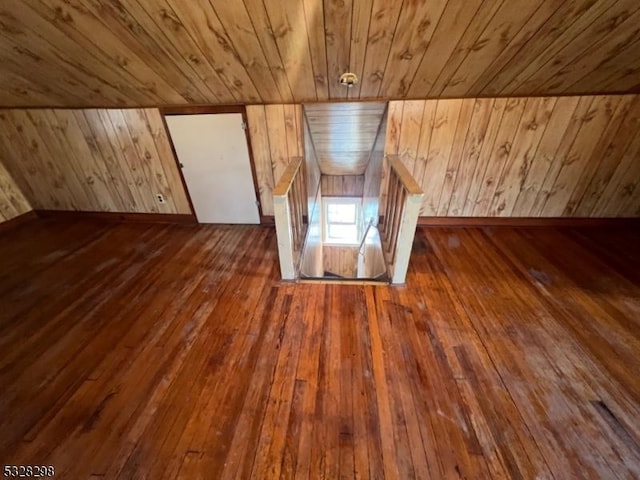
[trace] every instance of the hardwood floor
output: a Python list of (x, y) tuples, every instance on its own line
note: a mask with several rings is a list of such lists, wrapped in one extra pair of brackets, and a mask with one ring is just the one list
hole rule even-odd
[(57, 478), (187, 479), (266, 478), (523, 478), (636, 478), (640, 477), (640, 235), (637, 231), (534, 229), (420, 229), (417, 234), (406, 287), (287, 284), (278, 281), (275, 230), (263, 227), (139, 225), (43, 220), (24, 225), (0, 238), (0, 465), (54, 465)]

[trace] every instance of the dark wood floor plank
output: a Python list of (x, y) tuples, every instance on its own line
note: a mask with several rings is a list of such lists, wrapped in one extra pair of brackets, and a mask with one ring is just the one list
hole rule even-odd
[[(426, 330), (432, 344), (441, 346), (440, 354), (442, 363), (446, 362), (456, 380), (459, 394), (460, 408), (470, 419), (492, 477), (551, 477), (551, 473), (535, 441), (526, 427), (519, 411), (491, 357), (486, 344), (458, 296), (458, 286), (447, 274), (446, 266), (436, 255), (434, 248), (435, 242), (429, 241), (423, 229), (418, 235), (417, 250), (422, 254), (415, 256), (412, 271), (419, 280), (417, 287), (420, 294), (420, 305), (429, 315)], [(459, 248), (459, 237), (444, 234), (447, 246)], [(481, 296), (489, 292), (484, 285), (477, 285)], [(435, 386), (440, 389), (440, 382)]]
[[(113, 305), (108, 306), (110, 298), (118, 307), (125, 293), (136, 295), (147, 283), (137, 282), (138, 289), (126, 284), (125, 277), (136, 282), (135, 271), (147, 273), (146, 268), (153, 259), (146, 260), (124, 256), (132, 262), (127, 268), (114, 264), (113, 271), (119, 273), (115, 276), (103, 273), (102, 278), (113, 283), (102, 284), (102, 294), (85, 296), (78, 291), (60, 305), (62, 314), (39, 317), (40, 308), (33, 309), (35, 318), (40, 318), (40, 330), (36, 330), (26, 343), (28, 350), (26, 354), (20, 349), (21, 354), (17, 356), (9, 354), (3, 359), (3, 372), (10, 376), (13, 369), (18, 368), (22, 373), (21, 377), (6, 390), (0, 402), (5, 406), (13, 404), (25, 409), (33, 415), (4, 418), (30, 428), (39, 420), (38, 416), (53, 411), (50, 407), (63, 403), (73, 392), (74, 388), (84, 380), (101, 358), (127, 331), (132, 318), (126, 315), (114, 315)], [(33, 385), (38, 385), (38, 396), (33, 395)], [(48, 284), (51, 289), (55, 290), (57, 284)], [(29, 441), (32, 436), (23, 431)], [(151, 282), (155, 277), (149, 274), (148, 278)], [(77, 307), (69, 309), (64, 303)], [(13, 359), (9, 364), (5, 359)], [(107, 314), (105, 308), (111, 309)], [(86, 286), (81, 283), (79, 288)]]
[[(432, 431), (421, 427), (426, 419), (418, 415), (414, 399), (414, 393), (412, 387), (419, 381), (414, 371), (414, 364), (411, 357), (409, 346), (402, 341), (398, 342), (396, 338), (396, 333), (405, 338), (405, 322), (412, 320), (407, 318), (410, 312), (410, 306), (402, 303), (397, 297), (397, 291), (379, 290), (379, 295), (386, 293), (393, 294), (388, 298), (383, 297), (388, 314), (387, 321), (381, 323), (382, 334), (386, 340), (387, 363), (391, 373), (390, 378), (391, 396), (396, 406), (395, 420), (399, 423), (399, 431), (396, 435), (396, 444), (400, 455), (407, 455), (406, 459), (411, 461), (411, 467), (404, 465), (400, 473), (403, 477), (411, 475), (415, 478), (426, 478), (430, 476), (430, 470), (437, 469), (434, 458), (428, 459), (426, 452), (434, 442)], [(408, 449), (404, 453), (402, 447), (406, 445)]]
[(291, 406), (294, 396), (300, 349), (306, 330), (306, 326), (303, 321), (303, 305), (301, 297), (294, 297), (289, 311), (286, 316), (276, 347), (278, 354), (278, 362), (271, 381), (268, 405), (263, 420), (261, 434), (254, 461), (252, 476), (255, 478), (263, 475), (269, 478), (279, 478), (282, 471), (282, 456), (285, 449)]
[[(399, 305), (405, 306), (403, 316), (405, 329), (395, 328), (395, 335), (398, 345), (403, 346), (402, 353), (405, 359), (405, 369), (409, 374), (409, 378), (420, 426), (430, 424), (432, 429), (424, 429), (425, 452), (429, 458), (430, 472), (431, 477), (454, 475), (488, 477), (486, 461), (479, 444), (469, 412), (459, 392), (455, 373), (445, 354), (444, 347), (439, 337), (435, 335), (430, 311), (426, 309), (423, 302), (414, 303), (410, 292), (405, 289), (396, 291)], [(437, 443), (443, 445), (448, 452), (456, 452), (456, 455), (442, 455), (434, 456), (434, 450), (426, 446)], [(431, 413), (427, 418), (422, 418), (425, 412)], [(460, 428), (450, 428), (455, 424)]]
[[(222, 463), (214, 460), (227, 455), (227, 444), (222, 442), (210, 444), (211, 439), (230, 436), (234, 426), (235, 403), (227, 404), (226, 399), (240, 395), (246, 384), (229, 382), (220, 385), (216, 376), (242, 376), (243, 372), (236, 372), (244, 355), (251, 350), (251, 345), (245, 343), (254, 341), (256, 337), (247, 334), (260, 291), (251, 288), (252, 276), (234, 275), (234, 272), (245, 269), (247, 263), (258, 272), (265, 273), (264, 268), (244, 254), (252, 243), (265, 247), (264, 242), (246, 236), (229, 240), (223, 248), (229, 250), (223, 255), (227, 260), (222, 268), (208, 268), (201, 285), (208, 286), (187, 302), (198, 306), (192, 321), (200, 317), (202, 324), (196, 329), (189, 329), (189, 337), (194, 336), (193, 343), (185, 353), (174, 380), (167, 388), (165, 398), (159, 397), (158, 412), (141, 435), (137, 449), (123, 467), (120, 476), (126, 478), (141, 456), (147, 456), (153, 459), (152, 474), (162, 477), (167, 470), (172, 476), (178, 469), (185, 474), (179, 463), (184, 457), (195, 472), (205, 469), (207, 464), (214, 462), (216, 469), (222, 469)], [(252, 292), (252, 298), (238, 307), (232, 299), (239, 299), (248, 292)], [(149, 437), (158, 443), (156, 449), (146, 449)], [(193, 409), (194, 416), (176, 414), (189, 408)], [(193, 382), (193, 375), (201, 378), (202, 382)], [(219, 318), (230, 318), (230, 322), (219, 322)]]
[[(227, 331), (225, 323), (212, 323), (215, 316), (216, 309), (227, 293), (229, 287), (220, 288), (217, 295), (211, 295), (218, 285), (228, 285), (226, 281), (231, 277), (229, 270), (234, 268), (241, 256), (241, 249), (247, 245), (243, 238), (234, 235), (219, 245), (211, 252), (203, 252), (203, 259), (209, 255), (234, 260), (225, 262), (224, 268), (217, 268), (217, 262), (204, 266), (205, 275), (199, 278), (195, 289), (185, 301), (185, 305), (179, 312), (179, 318), (185, 318), (179, 323), (180, 327), (172, 329), (178, 334), (177, 350), (170, 374), (163, 379), (163, 387), (155, 391), (151, 410), (155, 413), (144, 427), (139, 429), (139, 436), (135, 450), (121, 467), (120, 476), (127, 479), (138, 462), (148, 457), (151, 465), (148, 470), (152, 476), (161, 476), (169, 466), (177, 470), (182, 459), (181, 452), (175, 451), (174, 447), (183, 433), (190, 416), (176, 414), (191, 406), (198, 415), (209, 411), (195, 407), (199, 404), (195, 401), (208, 388), (208, 368), (215, 369), (220, 363), (210, 357), (219, 354), (223, 356), (230, 344), (231, 332)], [(205, 381), (193, 383), (192, 375), (200, 376)], [(207, 432), (206, 419), (199, 418), (202, 422), (202, 432)], [(149, 438), (154, 438), (153, 448), (147, 448)], [(197, 455), (205, 451), (194, 449)]]
[[(398, 469), (399, 477), (405, 479), (416, 478), (415, 464), (412, 460), (416, 456), (424, 455), (424, 449), (415, 443), (419, 434), (414, 428), (416, 419), (410, 417), (410, 413), (405, 410), (405, 405), (409, 402), (408, 393), (404, 387), (405, 377), (398, 354), (393, 347), (392, 340), (389, 336), (394, 327), (394, 312), (390, 309), (392, 305), (390, 288), (376, 289), (376, 315), (379, 320), (379, 326), (383, 344), (383, 356), (387, 373), (388, 393), (392, 424), (391, 423), (392, 438), (395, 445), (395, 462)], [(411, 448), (413, 439), (413, 446), (419, 450), (414, 452)], [(413, 423), (408, 428), (407, 422)]]
[(319, 390), (319, 367), (323, 337), (323, 321), (325, 287), (320, 288), (312, 288), (307, 291), (307, 302), (304, 314), (304, 320), (309, 326), (309, 333), (301, 347), (302, 351), (308, 354), (301, 355), (295, 380), (299, 383), (302, 393), (301, 408), (298, 429), (299, 437), (291, 436), (292, 449), (296, 449), (297, 454), (292, 466), (293, 475), (287, 478), (308, 478), (310, 474), (312, 451), (317, 447), (314, 443), (314, 430), (319, 426), (315, 420), (316, 403)]
[(324, 330), (324, 342), (321, 361), (322, 374), (322, 382), (318, 387), (323, 390), (321, 400), (317, 405), (315, 421), (318, 428), (322, 430), (321, 436), (323, 442), (318, 455), (312, 461), (311, 477), (322, 478), (339, 478), (340, 470), (340, 455), (341, 451), (340, 438), (341, 427), (339, 406), (341, 398), (340, 393), (340, 324), (342, 320), (336, 313), (339, 309), (339, 286), (329, 285), (325, 291)]
[(203, 478), (391, 478), (636, 478), (640, 476), (639, 283), (640, 254), (637, 231), (596, 229), (546, 230), (420, 228), (417, 232), (406, 286), (294, 284), (279, 282), (275, 231), (265, 227), (143, 225), (37, 220), (0, 236), (0, 461), (4, 464), (52, 463), (60, 478)]
[[(195, 302), (185, 305), (172, 296), (180, 290), (173, 291), (171, 297), (162, 287), (167, 287), (167, 282), (176, 281), (171, 272), (165, 269), (166, 263), (155, 260), (156, 269), (144, 268), (145, 275), (152, 283), (136, 282), (141, 291), (136, 291), (131, 284), (127, 285), (137, 301), (121, 305), (118, 314), (111, 317), (112, 321), (121, 326), (114, 331), (121, 334), (113, 337), (110, 354), (109, 349), (87, 348), (88, 353), (104, 351), (105, 358), (98, 366), (87, 374), (87, 380), (95, 386), (96, 391), (112, 390), (118, 392), (102, 412), (99, 421), (95, 422), (90, 429), (80, 429), (70, 439), (78, 445), (89, 444), (92, 448), (82, 450), (82, 455), (92, 459), (93, 473), (103, 474), (106, 468), (103, 464), (113, 464), (113, 447), (121, 442), (121, 429), (131, 427), (129, 422), (132, 415), (136, 415), (134, 429), (145, 419), (144, 408), (160, 383), (175, 368), (174, 345), (183, 341), (183, 332), (176, 327), (186, 325), (191, 319), (187, 314), (180, 318), (180, 307), (185, 307), (185, 313), (196, 310), (199, 305)], [(201, 252), (205, 238), (187, 230), (186, 236), (177, 243), (183, 247), (178, 251), (168, 251), (165, 260), (172, 259), (179, 262), (189, 262)], [(209, 270), (196, 268), (207, 265), (196, 265), (192, 272), (196, 278)], [(76, 456), (67, 459), (74, 465), (81, 466)], [(119, 304), (122, 300), (122, 296), (116, 295), (111, 299)], [(101, 459), (105, 448), (109, 459)], [(61, 456), (69, 450), (59, 449)], [(100, 437), (100, 441), (90, 441)]]
[(55, 262), (74, 252), (81, 246), (98, 237), (109, 228), (109, 224), (85, 222), (79, 223), (36, 220), (23, 225), (9, 233), (12, 242), (2, 242), (3, 247), (0, 253), (0, 263), (3, 267), (0, 273), (0, 280), (3, 289), (0, 294), (4, 294), (21, 283), (29, 280), (34, 272), (45, 269)]
[[(449, 235), (458, 235), (460, 246), (452, 249), (443, 241), (433, 236), (438, 245), (437, 254), (452, 266), (446, 271), (460, 287), (460, 297), (475, 324), (480, 327), (483, 339), (497, 354), (493, 358), (497, 368), (516, 402), (528, 428), (555, 473), (568, 467), (567, 476), (611, 476), (612, 473), (605, 457), (608, 441), (593, 433), (598, 427), (597, 422), (584, 407), (590, 399), (562, 386), (583, 380), (580, 371), (585, 370), (583, 353), (572, 339), (561, 328), (557, 328), (545, 306), (532, 292), (530, 284), (518, 281), (518, 275), (502, 260), (499, 252), (475, 233), (450, 231)], [(490, 289), (489, 302), (480, 299), (473, 285), (481, 279)], [(568, 461), (556, 462), (558, 451), (565, 451)], [(538, 419), (543, 412), (548, 412), (549, 419), (540, 423)], [(463, 272), (465, 266), (459, 262), (464, 256), (467, 270)], [(517, 355), (517, 351), (527, 351), (524, 357)]]
[(640, 284), (640, 232), (633, 235), (629, 232), (625, 232), (621, 236), (618, 229), (567, 229), (566, 234), (571, 236), (572, 240), (583, 246), (589, 251), (598, 256), (600, 260), (606, 262), (608, 269), (612, 270), (624, 276), (637, 285)]
[[(635, 401), (640, 401), (640, 379), (629, 382), (625, 381), (640, 369), (640, 362), (637, 353), (640, 348), (640, 288), (605, 267), (598, 259), (581, 250), (578, 245), (566, 246), (566, 240), (555, 232), (537, 233), (535, 246), (531, 244), (532, 233), (523, 233), (494, 231), (489, 234), (547, 301), (566, 314), (564, 325), (572, 331), (609, 372), (613, 377), (624, 379), (624, 384), (635, 397)], [(515, 244), (519, 246), (517, 255), (513, 254)], [(555, 247), (551, 250), (552, 240)]]
[[(627, 334), (640, 338), (640, 299), (638, 295), (638, 283), (617, 272), (609, 263), (598, 254), (591, 252), (579, 244), (567, 241), (567, 235), (564, 231), (550, 230), (544, 235), (537, 235), (535, 245), (542, 255), (567, 276), (571, 284), (575, 285), (578, 289), (587, 293), (600, 304), (607, 314), (618, 321)], [(531, 238), (531, 232), (522, 232), (527, 239)], [(640, 252), (640, 237), (636, 249)]]
[(382, 447), (383, 472), (384, 478), (401, 478), (396, 460), (397, 456), (397, 448), (394, 440), (393, 421), (390, 396), (389, 372), (384, 360), (384, 351), (383, 340), (380, 329), (381, 320), (378, 313), (378, 297), (382, 289), (370, 286), (365, 288), (366, 292), (366, 305), (369, 324), (371, 343), (372, 366), (375, 383), (378, 422), (380, 426), (380, 439)]
[[(261, 301), (261, 307), (256, 313), (253, 334), (257, 337), (256, 354), (253, 361), (249, 366), (250, 370), (247, 375), (249, 387), (242, 406), (242, 411), (239, 417), (222, 478), (249, 478), (253, 466), (255, 454), (255, 447), (260, 440), (261, 429), (269, 398), (270, 386), (278, 358), (273, 352), (278, 344), (279, 336), (291, 306), (291, 295), (286, 293), (287, 289), (272, 285)], [(194, 423), (193, 428), (198, 429), (198, 424)]]
[[(354, 407), (352, 390), (353, 386), (354, 352), (354, 330), (355, 310), (357, 306), (354, 302), (353, 292), (355, 288), (348, 286), (332, 285), (331, 289), (335, 298), (333, 314), (333, 319), (340, 333), (335, 337), (340, 339), (337, 354), (339, 361), (339, 391), (338, 416), (340, 424), (339, 434), (340, 462), (339, 478), (354, 478), (356, 474), (356, 451), (354, 439)], [(364, 471), (360, 464), (357, 472), (361, 475)]]
[[(590, 355), (570, 358), (552, 357), (565, 375), (571, 370), (577, 370), (571, 381), (572, 390), (576, 390), (576, 407), (582, 410), (581, 416), (590, 420), (583, 425), (602, 428), (606, 431), (610, 430), (595, 410), (580, 400), (592, 397), (596, 403), (604, 400), (608, 409), (618, 413), (617, 421), (622, 423), (639, 438), (638, 425), (634, 418), (638, 416), (637, 375), (633, 376), (640, 366), (637, 361), (637, 329), (620, 330), (620, 325), (628, 325), (634, 317), (632, 313), (622, 321), (612, 316), (606, 296), (599, 296), (599, 300), (594, 300), (592, 289), (579, 287), (585, 282), (593, 281), (588, 278), (577, 278), (575, 284), (572, 279), (579, 268), (568, 260), (571, 251), (564, 252), (565, 260), (549, 262), (547, 256), (555, 257), (557, 253), (551, 253), (548, 244), (542, 237), (557, 236), (557, 232), (550, 231), (536, 236), (536, 242), (532, 242), (530, 232), (493, 232), (488, 233), (494, 242), (522, 273), (531, 279), (531, 287), (536, 286), (555, 318), (562, 319), (562, 326), (571, 330), (576, 343)], [(640, 451), (634, 448), (628, 449), (626, 443), (613, 435), (610, 440), (602, 443), (597, 450), (605, 453), (614, 462), (621, 458), (635, 470), (634, 466), (640, 459)], [(604, 269), (594, 261), (590, 262), (585, 251), (574, 259), (583, 258), (586, 265), (592, 265), (594, 275), (616, 275)], [(619, 279), (619, 295), (630, 294), (630, 287), (624, 279)], [(562, 252), (565, 242), (556, 243), (556, 251)], [(584, 438), (597, 438), (601, 435), (593, 434)], [(572, 251), (580, 253), (579, 249), (574, 245)], [(588, 272), (582, 271), (582, 275), (590, 276)]]
[(355, 461), (355, 478), (372, 479), (381, 478), (383, 470), (382, 446), (380, 440), (380, 427), (377, 415), (378, 410), (375, 393), (375, 382), (373, 374), (373, 364), (371, 356), (371, 341), (365, 294), (361, 288), (354, 288), (349, 291), (353, 294), (354, 310), (354, 318), (352, 322), (343, 322), (352, 325), (355, 331), (354, 357), (353, 372), (354, 381), (352, 387), (353, 400)]

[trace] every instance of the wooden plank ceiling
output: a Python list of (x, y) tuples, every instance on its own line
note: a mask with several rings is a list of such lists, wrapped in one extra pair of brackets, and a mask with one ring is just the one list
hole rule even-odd
[(304, 110), (322, 175), (362, 175), (366, 169), (386, 107), (386, 102), (362, 102), (358, 103), (333, 103), (305, 105)]
[[(640, 90), (640, 3), (636, 0), (475, 0), (394, 1), (374, 0), (247, 0), (234, 2), (219, 0), (126, 0), (107, 2), (96, 0), (6, 0), (0, 5), (0, 106), (143, 106), (172, 104), (295, 103), (340, 99), (425, 98), (629, 92)], [(350, 69), (362, 79), (355, 88), (348, 90), (337, 83), (339, 74)]]

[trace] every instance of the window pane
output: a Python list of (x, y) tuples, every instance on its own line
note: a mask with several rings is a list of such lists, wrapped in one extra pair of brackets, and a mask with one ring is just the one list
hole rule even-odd
[(356, 204), (348, 204), (330, 203), (327, 207), (328, 219), (328, 223), (356, 223)]

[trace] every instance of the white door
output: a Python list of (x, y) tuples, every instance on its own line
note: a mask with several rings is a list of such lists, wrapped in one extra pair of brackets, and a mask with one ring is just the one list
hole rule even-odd
[(167, 115), (166, 120), (178, 160), (183, 166), (182, 170), (198, 221), (202, 223), (220, 223), (253, 224), (260, 223), (246, 137), (242, 123), (242, 115), (238, 113), (220, 114)]

